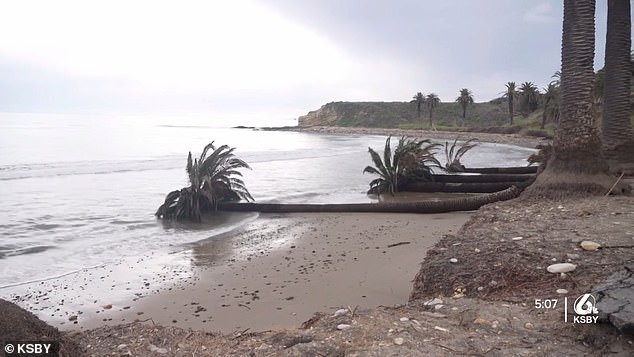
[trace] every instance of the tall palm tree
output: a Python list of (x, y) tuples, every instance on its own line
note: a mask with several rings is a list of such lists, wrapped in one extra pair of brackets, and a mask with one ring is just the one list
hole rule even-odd
[(516, 89), (516, 85), (515, 82), (508, 82), (506, 85), (506, 90), (504, 93), (504, 97), (506, 97), (508, 102), (509, 113), (509, 117), (510, 125), (513, 125), (514, 109), (514, 102), (518, 97), (518, 93)]
[(189, 186), (182, 189), (170, 192), (167, 196), (164, 203), (160, 206), (155, 214), (159, 218), (175, 219), (179, 221), (185, 219), (201, 221), (201, 213), (208, 211), (216, 211), (218, 202), (224, 201), (253, 200), (243, 181), (235, 176), (243, 176), (238, 169), (245, 168), (250, 169), (249, 165), (236, 157), (233, 153), (235, 149), (224, 145), (216, 148), (211, 141), (203, 150), (199, 158), (192, 159), (192, 155), (189, 151), (186, 168), (189, 182)]
[(463, 122), (466, 118), (466, 110), (468, 105), (474, 103), (473, 95), (471, 91), (466, 88), (464, 88), (460, 90), (460, 95), (456, 98), (456, 102), (460, 104), (463, 110), (463, 116), (462, 114)]
[(540, 128), (544, 129), (547, 121), (558, 121), (559, 115), (559, 87), (552, 82), (544, 89), (544, 93), (543, 97), (544, 101), (544, 107), (542, 116), (542, 120)]
[(634, 164), (634, 155), (631, 150), (634, 146), (634, 135), (630, 115), (630, 90), (632, 73), (631, 72), (631, 22), (630, 1), (624, 0), (608, 0), (607, 29), (604, 73), (602, 139), (604, 151), (612, 171), (618, 171), (625, 163)]
[(562, 41), (561, 99), (559, 124), (553, 144), (552, 152), (544, 170), (529, 189), (527, 195), (554, 197), (560, 197), (572, 194), (605, 193), (614, 181), (607, 173), (607, 166), (603, 158), (601, 143), (593, 114), (592, 91), (594, 76), (593, 66), (595, 37), (595, 0), (564, 0), (563, 32)]
[(413, 99), (416, 104), (417, 110), (417, 117), (420, 118), (421, 116), (421, 108), (424, 102), (425, 98), (425, 97), (421, 92), (418, 92), (414, 95)]
[(429, 93), (426, 97), (425, 103), (429, 112), (429, 127), (433, 129), (433, 112), (440, 102), (438, 95), (434, 93)]
[(524, 116), (526, 116), (537, 109), (539, 102), (539, 90), (536, 85), (531, 82), (525, 82), (521, 84), (519, 89), (520, 103), (520, 107), (522, 112)]

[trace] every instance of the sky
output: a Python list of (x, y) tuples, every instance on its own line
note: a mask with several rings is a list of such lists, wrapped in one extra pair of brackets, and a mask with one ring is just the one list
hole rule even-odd
[[(163, 1), (159, 0), (96, 1), (80, 0), (0, 0), (0, 112), (105, 113), (205, 113), (232, 118), (295, 118), (332, 101), (408, 101), (417, 92), (438, 94), (442, 101), (453, 101), (462, 87), (472, 90), (476, 101), (487, 101), (499, 96), (506, 82), (533, 82), (541, 88), (546, 86), (560, 66), (562, 0), (458, 0), (436, 1), (398, 0), (234, 0), (230, 1), (200, 0)], [(598, 0), (595, 70), (603, 65), (606, 13), (605, 1)]]

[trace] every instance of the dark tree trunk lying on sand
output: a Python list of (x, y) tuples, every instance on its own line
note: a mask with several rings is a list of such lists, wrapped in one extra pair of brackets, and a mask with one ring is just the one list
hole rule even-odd
[(533, 174), (537, 173), (538, 166), (526, 166), (522, 167), (502, 167), (494, 168), (496, 167), (490, 168), (465, 168), (463, 172), (468, 173), (494, 174)]
[(522, 192), (520, 188), (513, 186), (502, 191), (485, 195), (436, 201), (386, 203), (331, 204), (293, 204), (239, 203), (220, 203), (218, 208), (219, 210), (228, 211), (281, 213), (300, 212), (380, 212), (403, 213), (440, 213), (458, 211), (464, 211), (477, 210), (482, 206), (494, 202), (512, 199), (518, 196)]
[(534, 178), (535, 174), (490, 174), (468, 175), (448, 175), (438, 174), (432, 176), (431, 181), (433, 182), (456, 183), (485, 183), (508, 182), (523, 182)]
[(492, 193), (507, 189), (513, 186), (525, 186), (530, 180), (524, 181), (498, 182), (463, 183), (449, 182), (413, 182), (401, 186), (401, 192), (432, 192), (455, 193)]

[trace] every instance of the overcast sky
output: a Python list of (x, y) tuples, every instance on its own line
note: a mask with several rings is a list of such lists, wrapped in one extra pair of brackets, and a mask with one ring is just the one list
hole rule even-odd
[[(380, 1), (342, 0), (120, 1), (21, 0), (0, 2), (0, 112), (183, 113), (208, 112), (229, 117), (296, 117), (331, 101), (408, 101), (416, 92), (437, 93), (443, 101), (453, 101), (461, 88), (471, 88), (477, 101), (487, 101), (498, 96), (507, 81), (531, 81), (544, 88), (560, 65), (562, 0), (457, 0), (437, 1), (403, 0)], [(597, 1), (597, 69), (603, 65), (606, 12), (605, 1)]]

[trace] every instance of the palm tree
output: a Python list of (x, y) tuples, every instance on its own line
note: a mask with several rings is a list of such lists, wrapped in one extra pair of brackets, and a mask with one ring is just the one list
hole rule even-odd
[(421, 116), (421, 107), (424, 102), (425, 98), (425, 97), (421, 92), (417, 92), (416, 95), (414, 95), (413, 99), (416, 104), (417, 108), (417, 117), (420, 118)]
[(614, 181), (607, 174), (607, 166), (603, 158), (601, 143), (593, 114), (592, 91), (594, 76), (593, 66), (595, 37), (594, 15), (595, 11), (595, 0), (564, 0), (563, 32), (562, 41), (561, 99), (559, 124), (553, 144), (552, 152), (544, 170), (529, 189), (526, 195), (553, 197), (559, 197), (583, 193), (606, 193)]
[(539, 102), (539, 90), (536, 85), (531, 82), (523, 82), (519, 89), (520, 107), (522, 112), (525, 117), (530, 113), (536, 110), (538, 106)]
[(362, 171), (378, 175), (379, 177), (370, 182), (370, 189), (368, 193), (376, 193), (380, 194), (387, 191), (392, 194), (399, 191), (399, 181), (405, 175), (409, 173), (418, 173), (422, 170), (430, 178), (432, 171), (432, 167), (440, 167), (440, 164), (434, 156), (434, 151), (440, 144), (434, 144), (428, 139), (423, 140), (401, 137), (395, 150), (392, 156), (391, 141), (391, 136), (386, 139), (382, 160), (380, 155), (371, 148), (367, 148), (375, 167), (369, 165)]
[(451, 146), (449, 146), (449, 142), (445, 142), (444, 148), (445, 154), (446, 159), (445, 170), (449, 172), (463, 172), (466, 168), (461, 164), (460, 160), (466, 153), (477, 145), (477, 139), (470, 139), (463, 143), (457, 151), (455, 150), (458, 138), (456, 138)]
[(618, 171), (624, 163), (634, 164), (634, 158), (631, 150), (634, 145), (634, 134), (632, 130), (630, 103), (630, 97), (632, 66), (630, 50), (631, 46), (631, 22), (630, 1), (616, 0), (608, 0), (607, 28), (604, 75), (602, 135), (604, 152), (613, 171)]
[(552, 81), (547, 88), (544, 88), (544, 93), (543, 97), (544, 101), (544, 107), (542, 116), (542, 120), (540, 128), (544, 129), (547, 121), (549, 120), (557, 122), (559, 117), (559, 88)]
[(438, 95), (434, 93), (429, 93), (426, 97), (425, 103), (429, 111), (429, 127), (433, 129), (433, 112), (440, 102)]
[(516, 86), (515, 82), (508, 82), (506, 85), (506, 90), (504, 93), (504, 97), (506, 97), (508, 101), (509, 115), (510, 126), (511, 125), (513, 125), (514, 109), (514, 102), (518, 97), (518, 93), (516, 90)]
[[(201, 213), (207, 211), (215, 211), (219, 202), (245, 200), (253, 200), (243, 181), (235, 176), (243, 176), (238, 169), (244, 168), (251, 169), (248, 165), (232, 153), (236, 150), (225, 145), (216, 148), (211, 141), (203, 150), (199, 158), (192, 160), (192, 155), (189, 151), (186, 168), (189, 182), (189, 186), (182, 189), (170, 192), (167, 196), (164, 203), (159, 207), (155, 214), (158, 218), (174, 219), (178, 221), (185, 219), (201, 221)], [(211, 154), (207, 155), (211, 149)]]
[(472, 93), (469, 89), (465, 88), (464, 88), (460, 90), (460, 95), (456, 98), (456, 102), (460, 104), (462, 108), (463, 112), (462, 119), (463, 117), (463, 122), (466, 118), (466, 110), (468, 105), (474, 103), (474, 101)]

